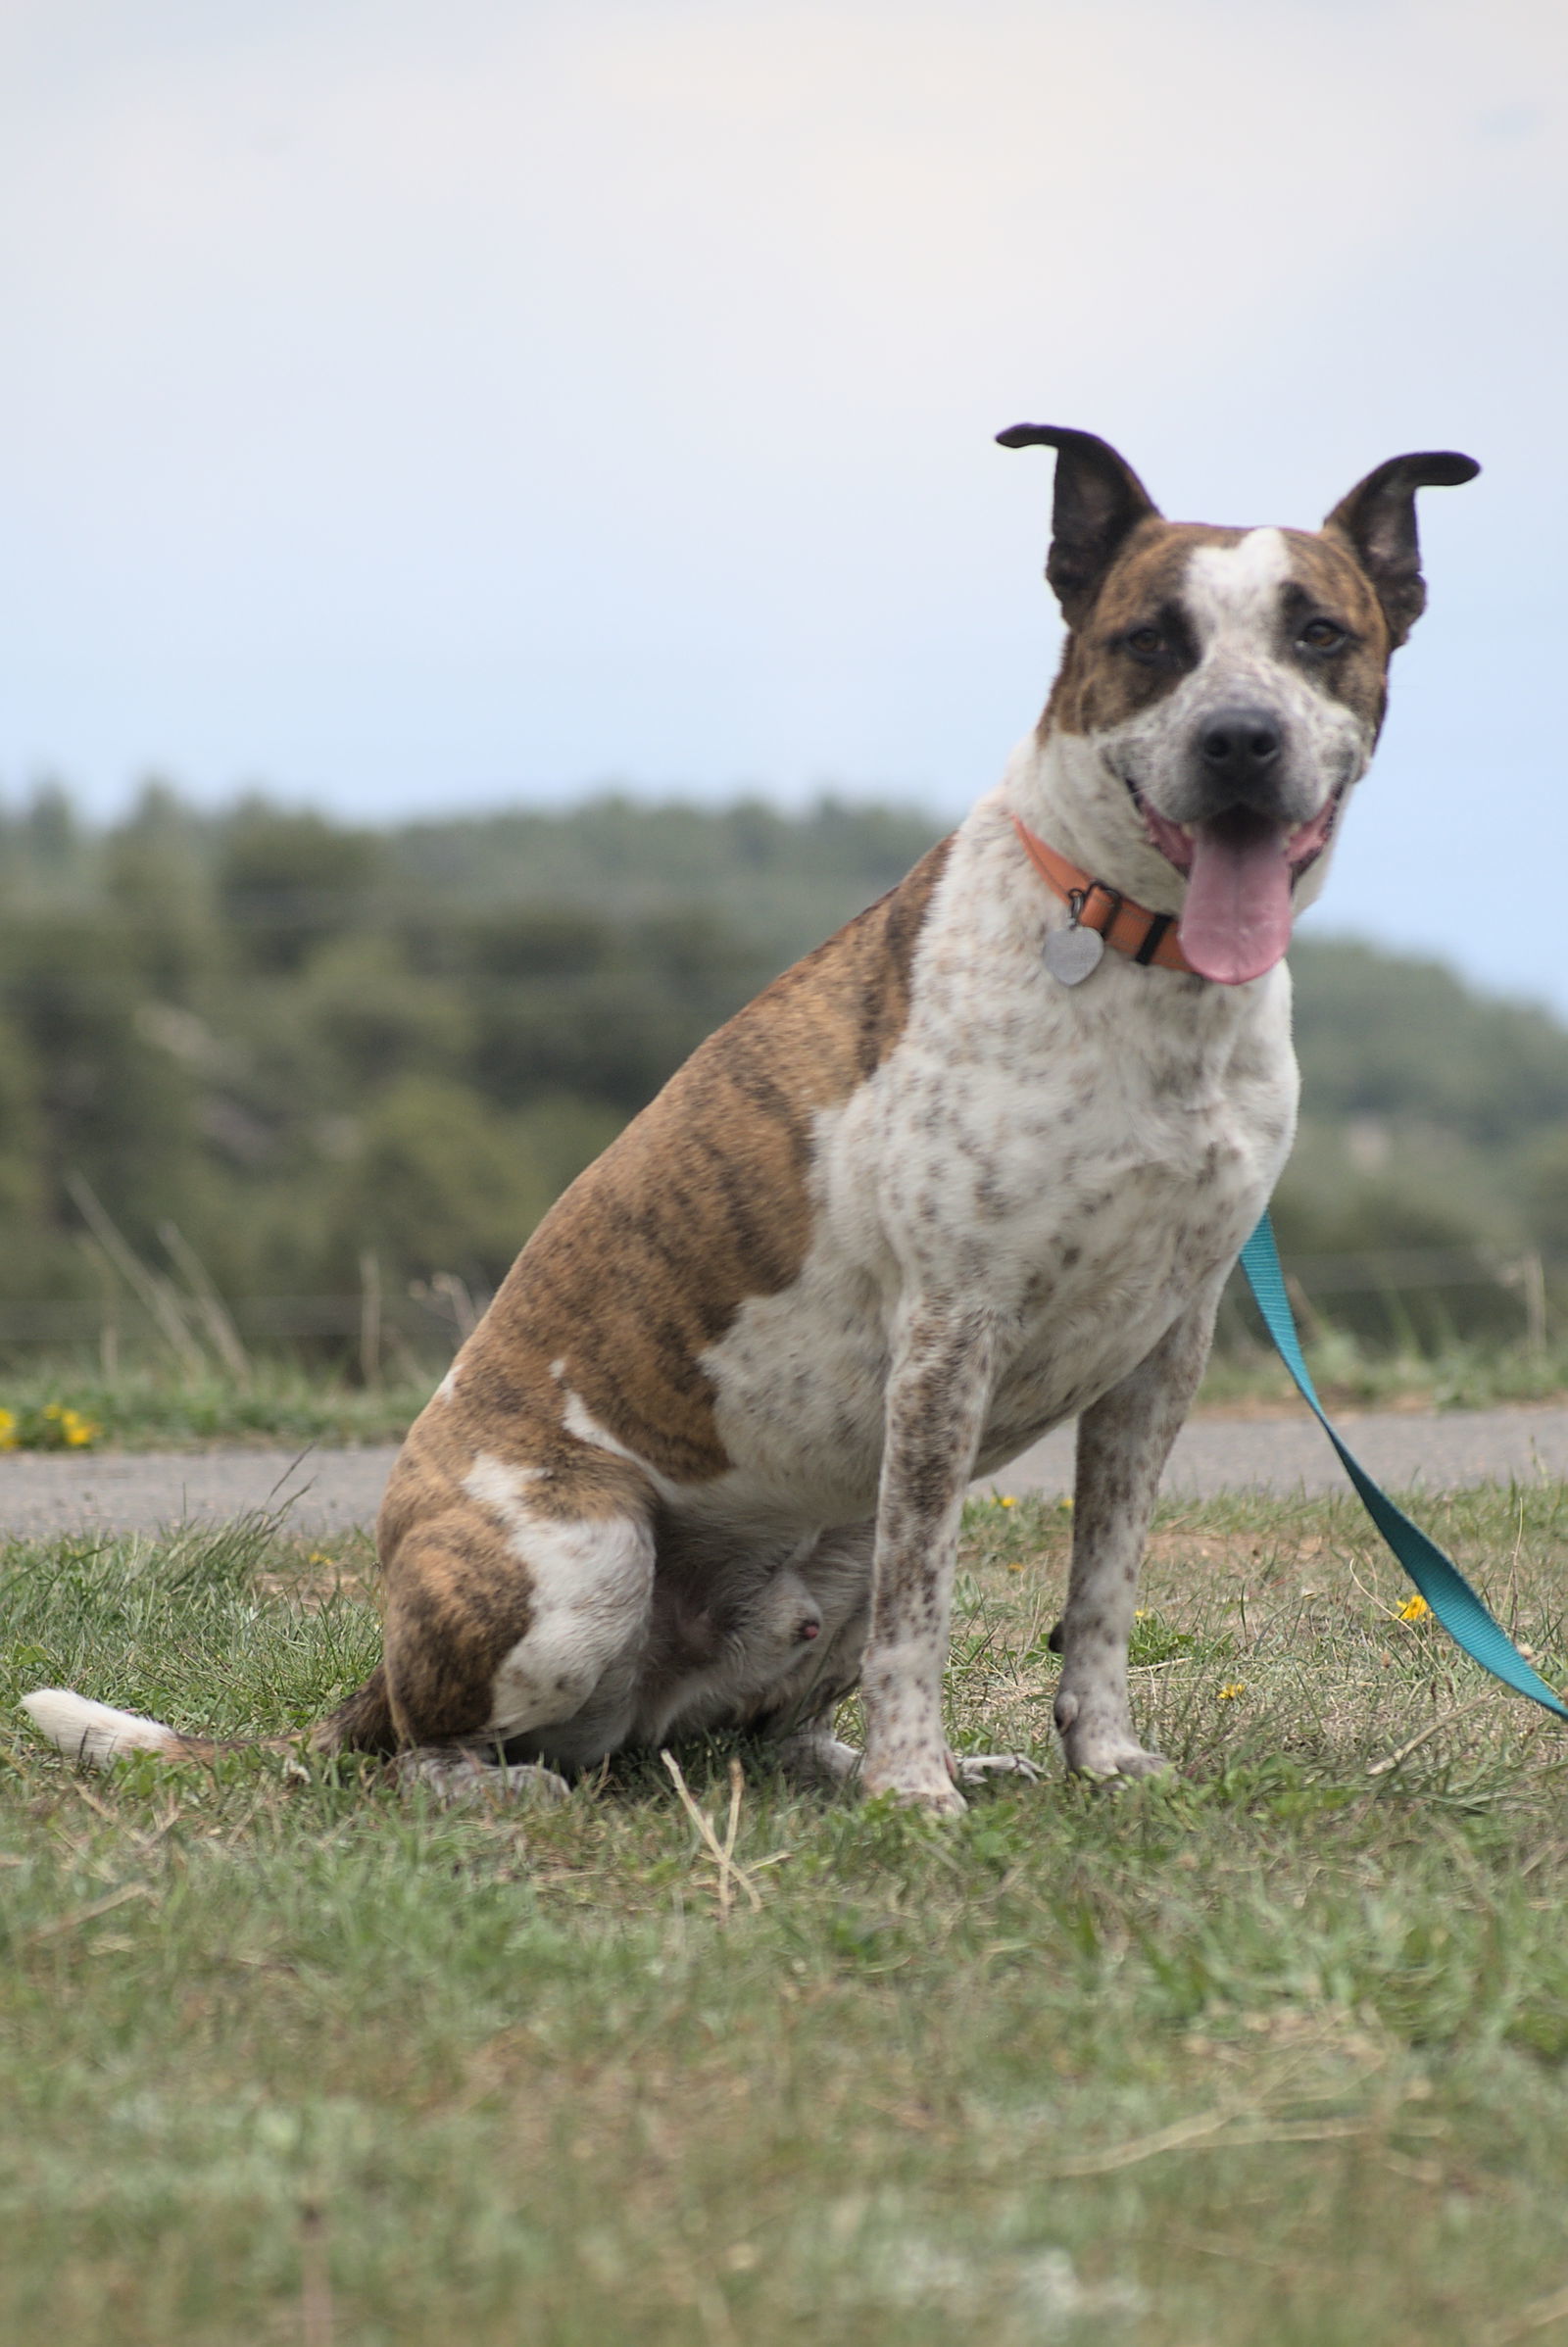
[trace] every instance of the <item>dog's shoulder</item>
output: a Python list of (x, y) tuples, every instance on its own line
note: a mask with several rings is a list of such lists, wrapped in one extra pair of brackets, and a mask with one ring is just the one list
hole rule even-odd
[(651, 1103), (559, 1199), (523, 1249), (433, 1413), (455, 1434), (473, 1412), (486, 1424), (511, 1423), (531, 1455), (562, 1431), (628, 1451), (658, 1475), (683, 1485), (720, 1475), (729, 1462), (713, 1426), (711, 1387), (701, 1358), (750, 1299), (778, 1294), (796, 1281), (813, 1239), (811, 1181), (819, 1121), (864, 1086), (896, 1051), (909, 1019), (919, 946), (953, 855), (950, 838), (937, 844), (899, 885), (780, 977), (705, 1042)]

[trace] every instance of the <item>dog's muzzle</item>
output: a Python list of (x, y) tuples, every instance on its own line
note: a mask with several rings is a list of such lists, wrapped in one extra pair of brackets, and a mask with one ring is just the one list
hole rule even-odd
[(1198, 972), (1222, 984), (1244, 983), (1275, 965), (1290, 942), (1294, 881), (1326, 847), (1343, 791), (1337, 791), (1315, 808), (1301, 804), (1301, 781), (1283, 721), (1263, 706), (1235, 704), (1208, 710), (1193, 723), (1182, 764), (1179, 818), (1161, 812), (1130, 783), (1152, 841), (1188, 881), (1179, 933), (1184, 954)]
[(1220, 814), (1233, 806), (1273, 814), (1282, 777), (1284, 741), (1281, 727), (1265, 709), (1236, 707), (1219, 709), (1202, 719), (1197, 729), (1193, 755), (1204, 803), (1202, 814)]

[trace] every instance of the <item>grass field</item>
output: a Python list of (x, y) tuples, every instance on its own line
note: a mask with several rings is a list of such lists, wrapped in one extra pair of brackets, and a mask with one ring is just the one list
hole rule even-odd
[[(401, 1440), (448, 1365), (443, 1352), (368, 1388), (349, 1375), (278, 1357), (257, 1356), (245, 1382), (216, 1370), (193, 1375), (157, 1356), (130, 1359), (106, 1376), (94, 1351), (47, 1357), (22, 1352), (0, 1362), (0, 1449), (8, 1417), (24, 1426), (50, 1404), (71, 1406), (96, 1430), (93, 1446), (125, 1449), (194, 1449), (226, 1442), (272, 1444), (373, 1442)], [(1568, 1393), (1568, 1341), (1537, 1353), (1521, 1345), (1455, 1344), (1437, 1355), (1378, 1351), (1341, 1331), (1326, 1328), (1306, 1348), (1315, 1380), (1330, 1406), (1475, 1407), (1559, 1397)], [(1261, 1341), (1215, 1351), (1200, 1404), (1215, 1410), (1297, 1404), (1288, 1372)]]
[[(31, 1741), (14, 1698), (45, 1681), (231, 1733), (305, 1725), (365, 1670), (376, 1647), (360, 1548), (314, 1556), (262, 1523), (153, 1543), (12, 1548), (0, 1569), (0, 1922), (6, 1955), (0, 1998), (0, 2335), (65, 2347), (773, 2347), (773, 2343), (1107, 2342), (1122, 2347), (1480, 2347), (1568, 2339), (1568, 1743), (1557, 1725), (1460, 1663), (1431, 1626), (1397, 1618), (1406, 1590), (1349, 1504), (1229, 1502), (1161, 1515), (1135, 1653), (1140, 1723), (1180, 1762), (1180, 1777), (1112, 1795), (1061, 1782), (997, 1790), (955, 1825), (785, 1788), (758, 1753), (741, 1753), (730, 1858), (713, 1855), (656, 1759), (626, 1764), (557, 1809), (443, 1814), (362, 1764), (306, 1768), (241, 1751), (212, 1772), (136, 1763), (85, 1780)], [(970, 1510), (950, 1690), (955, 1742), (1046, 1755), (1068, 1516), (1024, 1501)], [(1561, 1684), (1568, 1492), (1470, 1492), (1423, 1512)], [(692, 1794), (723, 1853), (736, 1755), (716, 1744), (681, 1755)]]

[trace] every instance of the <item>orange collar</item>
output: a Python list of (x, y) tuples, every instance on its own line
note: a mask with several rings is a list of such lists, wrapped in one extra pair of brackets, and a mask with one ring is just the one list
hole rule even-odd
[(1014, 814), (1010, 817), (1026, 855), (1047, 884), (1072, 909), (1074, 927), (1094, 930), (1109, 945), (1138, 963), (1196, 974), (1179, 947), (1175, 916), (1151, 912), (1075, 866), (1054, 851)]

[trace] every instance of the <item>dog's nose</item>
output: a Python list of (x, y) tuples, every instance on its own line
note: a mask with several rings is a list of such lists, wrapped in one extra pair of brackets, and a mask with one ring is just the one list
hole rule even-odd
[(1199, 730), (1198, 747), (1202, 766), (1208, 778), (1231, 785), (1240, 795), (1271, 777), (1282, 749), (1280, 729), (1266, 710), (1233, 707), (1219, 710), (1203, 720)]

